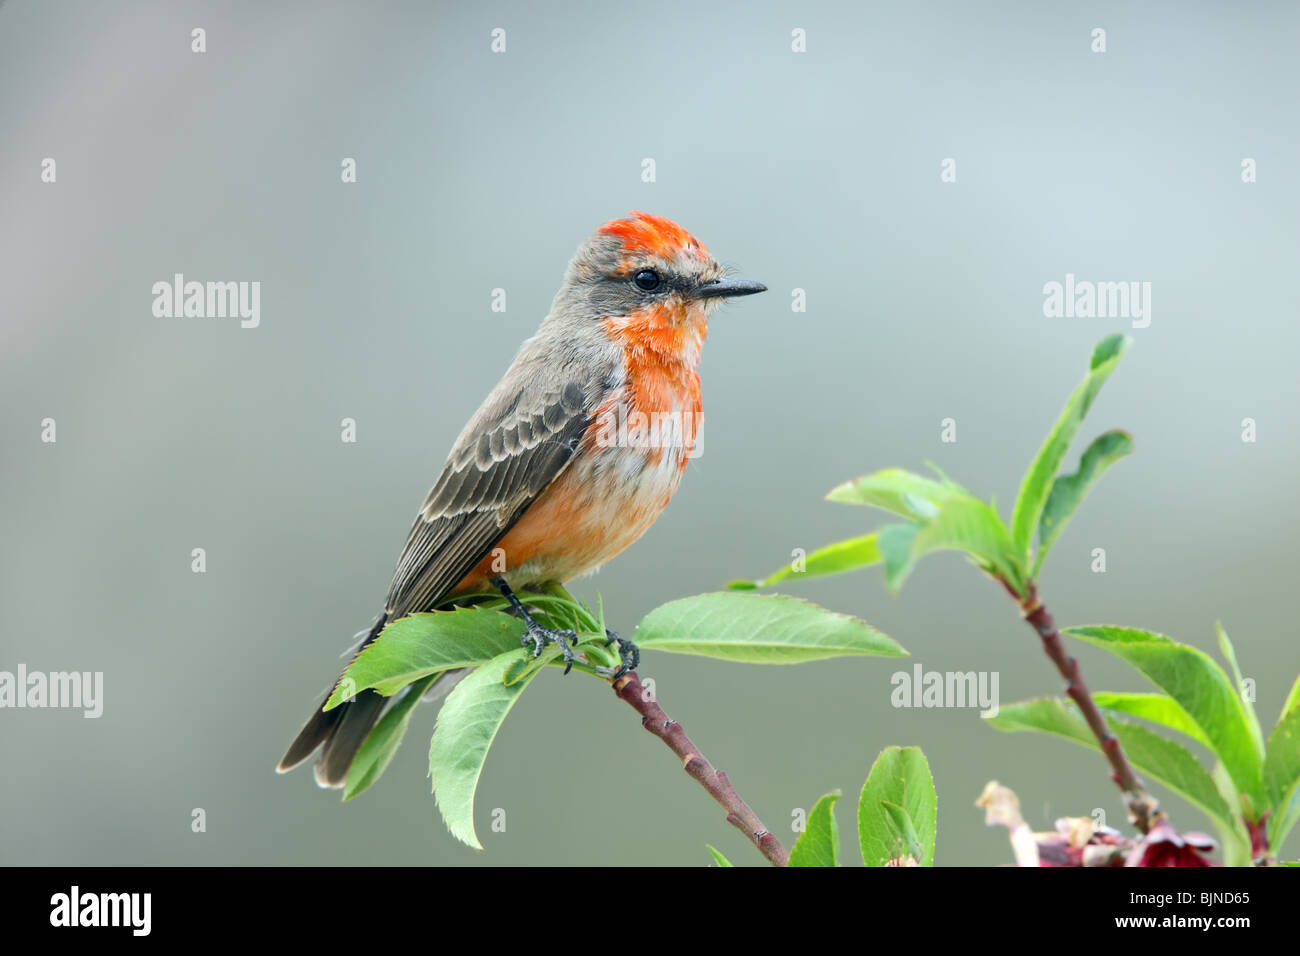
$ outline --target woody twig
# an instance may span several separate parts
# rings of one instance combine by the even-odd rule
[[[1122,791],[1131,822],[1144,834],[1163,818],[1156,799],[1146,790],[1129,761],[1120,743],[1111,730],[1082,678],[1077,660],[1068,654],[1051,614],[1038,597],[1036,588],[1032,583],[1023,597],[1007,581],[999,579],[1019,606],[1026,621],[1040,637],[1045,652],[1067,683],[1066,693],[1074,701],[1112,769],[1112,778]]]
[[[774,866],[786,866],[789,853],[734,789],[725,773],[715,769],[690,739],[679,723],[671,720],[634,672],[629,672],[613,682],[614,693],[642,715],[642,724],[645,729],[663,741],[681,760],[685,771],[702,785],[727,812],[727,820],[744,834]]]

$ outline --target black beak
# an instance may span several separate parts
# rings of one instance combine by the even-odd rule
[[[750,280],[734,278],[723,278],[705,283],[688,293],[686,297],[690,299],[706,299],[745,296],[763,292],[768,288],[762,283]]]

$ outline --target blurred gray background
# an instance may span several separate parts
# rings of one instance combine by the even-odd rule
[[[1008,512],[1022,473],[1102,335],[1127,329],[1137,341],[1095,406],[1081,437],[1124,426],[1138,450],[1106,476],[1057,546],[1041,584],[1059,622],[1144,625],[1213,651],[1215,619],[1226,623],[1270,726],[1297,671],[1298,242],[1297,6],[1093,3],[1087,13],[1035,3],[815,4],[83,3],[12,0],[0,9],[0,669],[104,671],[105,711],[98,721],[67,711],[0,711],[0,861],[11,863],[706,864],[706,840],[744,864],[762,861],[631,712],[593,679],[549,673],[520,701],[493,748],[478,793],[483,855],[453,842],[440,821],[425,777],[433,708],[424,707],[382,783],[347,806],[301,771],[277,778],[273,764],[342,662],[337,656],[379,607],[410,522],[460,428],[546,312],[570,254],[601,222],[640,208],[678,219],[725,262],[773,290],[720,312],[704,351],[705,445],[668,512],[632,550],[574,588],[627,633],[656,604],[779,567],[791,553],[874,528],[877,514],[821,501],[835,483],[880,467],[937,465]],[[839,786],[845,855],[853,855],[855,796],[876,753],[887,744],[923,745],[938,783],[940,864],[1007,862],[1006,831],[986,829],[973,801],[990,778],[1015,788],[1031,825],[1120,804],[1101,757],[1057,739],[994,732],[971,710],[894,710],[889,675],[901,668],[998,671],[1003,702],[1060,691],[1060,681],[1004,594],[953,554],[924,561],[899,597],[887,595],[878,569],[787,589],[872,622],[914,652],[910,662],[867,659],[766,669],[654,654],[645,663],[668,710],[787,840],[792,810]],[[151,285],[178,272],[192,279],[262,282],[261,322],[153,317]],[[1152,282],[1152,323],[1043,317],[1043,284],[1078,279]],[[1145,690],[1143,679],[1098,650],[1077,648],[1094,688]],[[1208,828],[1203,815],[1157,788],[1183,828]],[[357,159],[358,183],[340,183],[342,158]],[[342,418],[358,421],[358,443],[340,442]],[[57,444],[40,442],[43,418],[57,419]],[[192,28],[207,30],[207,53],[190,52]],[[1090,52],[1092,28],[1107,30],[1107,53]],[[1092,548],[1107,549],[1107,573],[1090,571]],[[57,159],[57,183],[40,182],[43,158]],[[492,289],[507,289],[508,312],[490,311]],[[490,832],[491,809],[507,810],[507,832]],[[957,183],[939,181],[944,158],[957,159]],[[1244,157],[1257,160],[1258,183],[1240,181]],[[191,573],[193,548],[207,549],[207,573]],[[958,442],[939,441],[946,417],[957,419]],[[1242,443],[1244,417],[1258,421],[1258,442]],[[792,289],[806,289],[807,313],[791,312]],[[792,29],[807,31],[807,53],[791,52]],[[208,831],[191,833],[192,809],[204,808]],[[506,53],[489,51],[495,27],[506,29]],[[641,182],[643,158],[656,160],[657,182]]]

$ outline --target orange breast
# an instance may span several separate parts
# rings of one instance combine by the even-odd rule
[[[491,578],[502,573],[515,585],[572,579],[606,562],[641,537],[671,500],[695,445],[702,416],[700,381],[695,368],[704,335],[704,313],[686,306],[663,307],[605,320],[610,337],[624,345],[624,381],[601,405],[569,467],[544,491],[486,559],[456,587],[457,593],[483,589]]]

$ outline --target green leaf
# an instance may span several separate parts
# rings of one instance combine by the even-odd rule
[[[706,844],[706,847],[713,858],[716,865],[720,867],[733,868],[733,864],[720,852],[711,845]]]
[[[885,811],[898,845],[901,849],[902,854],[916,860],[920,860],[924,852],[914,823],[905,808],[897,804],[887,801],[880,801],[880,805]],[[896,851],[895,856],[900,855]]]
[[[537,657],[533,657],[531,652],[515,658],[505,671],[503,675],[503,683],[507,686],[512,686],[521,682],[526,682],[547,666],[558,661],[562,653],[558,645],[552,643],[545,646]]]
[[[911,519],[924,519],[932,516],[942,502],[955,495],[964,493],[961,487],[947,480],[938,481],[898,468],[888,468],[839,485],[827,495],[827,499],[836,502],[877,507]]]
[[[1000,705],[997,715],[985,719],[988,724],[1000,730],[1011,732],[1033,730],[1056,734],[1096,748],[1096,741],[1086,724],[1075,715],[1066,701],[1058,698],[1035,698],[1006,705]]]
[[[850,655],[863,655],[893,657],[907,656],[907,652],[891,639],[855,617],[839,614],[793,597],[742,592],[715,592],[677,600],[654,609],[637,627],[634,640],[641,648],[704,656],[734,662],[786,664]]]
[[[481,665],[459,683],[447,698],[439,713],[430,747],[430,771],[438,807],[452,835],[475,849],[482,849],[474,827],[474,796],[489,748],[506,716],[532,678],[508,686],[503,683],[506,670],[526,652],[517,647]]]
[[[1039,547],[1033,566],[1033,575],[1037,575],[1049,551],[1095,483],[1112,464],[1132,452],[1133,444],[1131,436],[1123,431],[1116,430],[1103,433],[1090,444],[1081,457],[1079,467],[1075,474],[1057,476],[1046,499],[1038,526]]]
[[[879,549],[884,561],[887,586],[893,591],[898,591],[909,574],[913,565],[912,552],[916,536],[921,526],[913,522],[887,525],[879,530]]]
[[[1229,665],[1233,678],[1235,688],[1242,705],[1257,753],[1264,754],[1264,743],[1262,731],[1253,703],[1246,697],[1243,677],[1235,653],[1235,649],[1220,622],[1216,622],[1216,628],[1220,650]]]
[[[597,621],[588,608],[571,595],[559,584],[550,581],[542,591],[520,590],[518,594],[524,604],[530,607],[539,623],[558,629],[572,629],[580,633],[596,631]]]
[[[612,645],[606,645],[601,638],[582,641],[577,647],[587,659],[590,664],[597,667],[608,667],[617,668],[622,662],[616,648]]]
[[[1249,798],[1256,812],[1267,805],[1261,775],[1262,752],[1256,748],[1240,694],[1236,692],[1224,671],[1204,652],[1149,631],[1111,626],[1088,626],[1063,629],[1062,633],[1098,646],[1127,661],[1178,702],[1199,727],[1243,794]]]
[[[770,586],[787,579],[815,578],[859,569],[881,562],[881,554],[877,544],[877,533],[872,533],[825,546],[804,556],[801,570],[795,570],[793,562],[758,581],[732,581],[727,587],[739,590]]]
[[[1235,812],[1240,808],[1241,798],[1233,781],[1221,762],[1216,760],[1210,774],[1217,789],[1226,806],[1234,811],[1232,815],[1232,826],[1228,826],[1226,821],[1216,820],[1222,847],[1222,859],[1225,866],[1233,867],[1250,865],[1252,860],[1251,840],[1240,812]]]
[[[408,728],[415,706],[439,675],[431,675],[408,686],[397,700],[387,711],[365,739],[348,771],[343,798],[345,802],[357,797],[377,781],[390,763]]]
[[[468,607],[410,615],[387,625],[377,639],[359,653],[345,671],[324,709],[329,710],[364,689],[371,688],[388,697],[414,681],[434,673],[481,664],[519,646],[525,627],[521,620],[498,611]]]
[[[1300,709],[1293,709],[1277,724],[1269,737],[1264,766],[1264,777],[1273,810],[1268,822],[1269,844],[1275,853],[1300,818]]]
[[[1128,693],[1094,692],[1093,697],[1099,707],[1122,712],[1158,723],[1185,734],[1213,751],[1213,746],[1196,723],[1177,702],[1167,695],[1155,693]]]
[[[1222,825],[1230,829],[1235,825],[1233,813],[1223,799],[1210,775],[1186,748],[1139,726],[1114,719],[1107,722],[1124,750],[1131,764],[1141,773],[1157,780],[1199,807]],[[1100,747],[1086,723],[1076,715],[1065,700],[1054,698],[1040,698],[1002,706],[997,716],[986,719],[996,729],[1012,732],[1030,730],[1054,734],[1099,751]]]
[[[1069,399],[1022,481],[1015,506],[1012,524],[1012,536],[1018,555],[1027,562],[1032,535],[1039,523],[1052,486],[1075,435],[1089,408],[1132,340],[1125,336],[1116,334],[1103,339],[1094,349],[1088,374]]]
[[[1290,712],[1295,709],[1300,708],[1300,676],[1298,676],[1289,693],[1284,703],[1279,719],[1286,716]]]
[[[791,867],[833,867],[837,865],[839,838],[834,813],[835,805],[842,792],[835,790],[820,798],[808,816],[804,832],[800,835],[790,853],[787,865]]]
[[[1023,596],[1026,585],[1026,572],[1005,525],[990,506],[977,498],[962,495],[951,497],[941,505],[937,514],[920,528],[914,539],[911,556],[913,563],[927,553],[937,550],[957,550],[969,554],[981,567],[1005,580]]]
[[[900,847],[894,818],[883,804],[894,804],[903,809],[912,822],[915,836],[921,852],[916,858],[921,866],[932,866],[937,828],[937,798],[928,763],[920,748],[891,746],[882,751],[873,765],[860,795],[858,810],[859,839],[864,863],[868,866],[883,866],[897,855]]]

